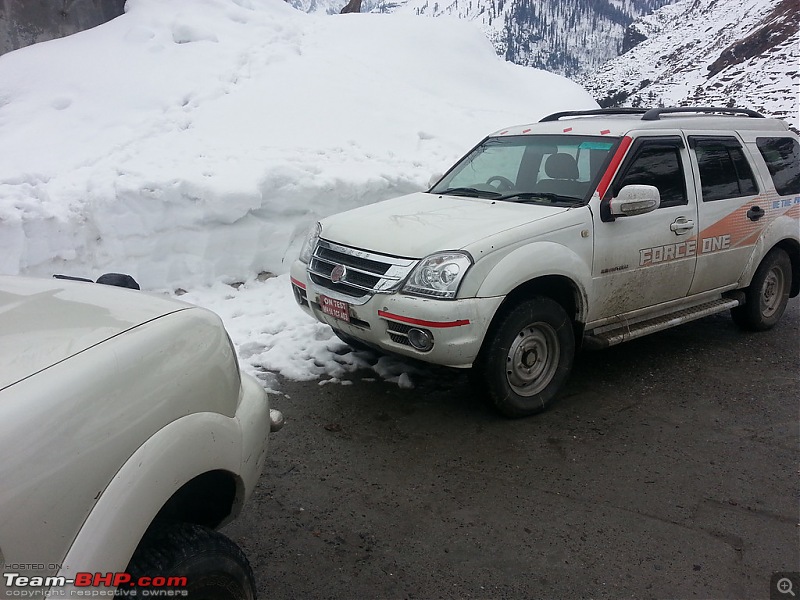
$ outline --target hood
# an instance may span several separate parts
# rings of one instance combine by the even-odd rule
[[[437,251],[460,249],[483,238],[551,216],[565,212],[565,208],[455,196],[446,196],[424,193],[415,193],[351,210],[323,219],[321,237],[327,240],[375,252],[401,257],[418,259]]]
[[[192,305],[165,298],[158,298],[141,292],[104,285],[53,279],[39,279],[19,277],[0,277],[0,390],[123,332],[149,321],[173,312],[186,309]]]

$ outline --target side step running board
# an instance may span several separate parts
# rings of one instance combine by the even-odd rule
[[[739,299],[723,298],[665,315],[636,323],[631,325],[626,325],[594,335],[586,335],[583,340],[585,349],[599,349],[611,346],[698,319],[736,307],[743,303]]]

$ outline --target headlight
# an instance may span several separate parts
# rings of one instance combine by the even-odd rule
[[[403,287],[404,292],[417,295],[426,296],[442,299],[454,299],[464,275],[473,263],[471,256],[465,252],[452,251],[436,253],[425,258],[414,268]]]
[[[322,225],[318,222],[309,230],[299,256],[299,260],[307,264],[310,260],[322,230]]]

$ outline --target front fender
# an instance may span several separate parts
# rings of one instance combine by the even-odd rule
[[[481,284],[476,295],[480,297],[505,296],[522,284],[544,276],[562,276],[573,282],[580,294],[578,320],[584,321],[587,309],[587,290],[591,283],[591,265],[573,250],[561,244],[547,241],[541,241],[528,244],[511,251],[492,267]]]
[[[120,469],[103,492],[84,523],[68,552],[58,574],[72,579],[80,571],[107,572],[125,571],[136,547],[153,519],[170,497],[182,486],[195,477],[211,470],[224,470],[238,475],[242,465],[242,432],[238,419],[214,413],[194,413],[170,423],[148,439]]]

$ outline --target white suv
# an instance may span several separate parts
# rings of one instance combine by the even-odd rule
[[[729,309],[737,325],[761,331],[778,323],[789,297],[800,292],[800,149],[797,136],[783,123],[744,109],[690,108],[650,109],[604,109],[553,114],[537,123],[506,128],[485,138],[427,192],[412,194],[329,217],[314,226],[291,272],[295,298],[306,311],[327,324],[344,340],[451,367],[475,367],[494,407],[515,418],[539,412],[550,404],[566,380],[578,347],[605,347]]]

